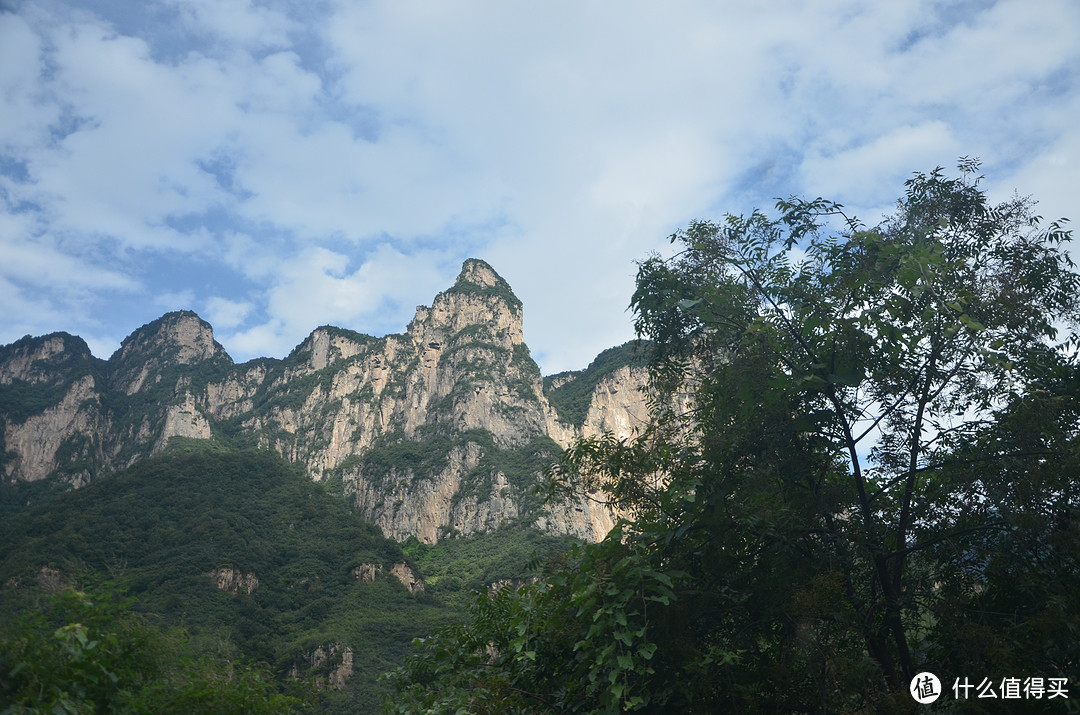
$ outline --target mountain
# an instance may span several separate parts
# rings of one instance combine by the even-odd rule
[[[543,506],[531,491],[542,469],[576,438],[609,430],[626,437],[645,421],[644,371],[634,362],[631,345],[605,352],[589,369],[543,379],[523,340],[523,306],[506,282],[484,261],[467,259],[454,285],[436,296],[430,306],[419,306],[405,333],[375,337],[328,325],[318,328],[283,360],[262,358],[237,365],[214,337],[212,327],[192,312],[173,312],[134,331],[107,361],[93,357],[83,339],[64,333],[25,338],[0,348],[0,464],[7,511],[34,500],[44,491],[81,486],[161,452],[176,438],[208,440],[232,447],[267,449],[302,467],[308,476],[348,494],[361,518],[380,526],[387,536],[432,544],[447,536],[489,532],[513,523],[592,541],[608,531],[613,517],[604,507],[585,500]]]
[[[63,622],[37,624],[20,613],[38,615],[69,585],[101,598],[104,579],[118,584],[146,623],[178,637],[203,657],[216,653],[223,662],[264,663],[279,688],[301,693],[317,712],[376,712],[385,689],[378,676],[400,664],[415,638],[429,635],[441,626],[463,620],[474,593],[502,581],[518,582],[530,577],[529,561],[567,548],[570,539],[545,536],[533,529],[508,529],[428,546],[412,540],[404,546],[383,536],[344,501],[302,475],[302,468],[264,451],[224,449],[207,440],[178,439],[162,452],[77,490],[59,493],[0,521],[0,659],[0,703],[14,682],[16,665],[5,651],[39,631],[42,644],[56,644],[53,634]],[[125,632],[114,614],[107,619],[108,629]],[[33,668],[46,667],[33,658]]]

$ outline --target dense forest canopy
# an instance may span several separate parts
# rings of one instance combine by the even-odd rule
[[[632,441],[606,437],[579,441],[551,472],[553,488],[607,494],[629,517],[601,543],[576,549],[548,566],[547,577],[526,588],[479,597],[472,621],[429,638],[394,677],[399,694],[387,706],[397,712],[569,712],[616,711],[853,712],[914,707],[908,688],[917,672],[932,671],[962,708],[965,691],[949,691],[956,680],[1026,683],[1019,710],[1060,709],[1061,700],[1027,699],[1031,682],[1077,683],[1080,676],[1080,458],[1076,327],[1080,280],[1066,251],[1070,234],[1060,222],[1044,223],[1027,198],[992,204],[981,186],[977,162],[964,159],[955,178],[940,169],[912,176],[893,214],[870,228],[828,200],[779,200],[776,218],[761,212],[695,223],[672,236],[676,255],[642,262],[632,302],[639,334],[652,342],[653,421],[645,435]]]
[[[345,500],[304,475],[300,468],[266,452],[233,449],[211,441],[174,438],[167,451],[77,490],[55,494],[32,507],[0,517],[0,707],[0,712],[372,712],[378,710],[383,692],[379,675],[401,663],[413,639],[462,619],[473,591],[501,579],[524,579],[533,575],[527,565],[539,553],[565,550],[568,540],[514,528],[431,547],[412,541],[402,545],[384,537],[375,525],[364,522]],[[412,594],[392,572],[393,564],[411,564],[426,580],[425,590]],[[349,649],[348,679],[338,676],[337,687],[328,687]]]

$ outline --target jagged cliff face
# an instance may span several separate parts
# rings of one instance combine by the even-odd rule
[[[484,532],[507,522],[526,521],[546,530],[595,540],[611,527],[611,515],[593,503],[568,503],[542,509],[530,491],[544,465],[579,436],[608,430],[627,437],[646,420],[642,371],[623,365],[593,385],[585,420],[565,420],[548,401],[539,371],[523,341],[521,304],[500,276],[482,261],[469,260],[453,286],[417,311],[405,334],[376,338],[332,327],[318,328],[284,360],[261,359],[236,366],[214,338],[211,327],[191,312],[170,314],[134,332],[107,362],[92,357],[83,340],[64,334],[25,339],[0,349],[0,413],[3,427],[2,464],[6,480],[64,479],[77,487],[100,473],[125,466],[166,447],[172,438],[219,439],[275,450],[288,459],[305,464],[313,479],[338,482],[364,516],[395,538],[414,536],[429,544],[446,535]]]
[[[6,480],[36,479],[53,474],[77,487],[89,482],[94,471],[92,465],[106,461],[100,436],[108,431],[109,422],[101,401],[102,380],[89,349],[81,339],[65,334],[56,334],[43,338],[21,340],[0,350],[0,404],[3,408],[3,433],[0,442],[0,464]]]

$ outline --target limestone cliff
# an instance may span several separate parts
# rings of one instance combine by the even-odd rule
[[[96,466],[106,460],[102,437],[109,432],[109,420],[101,401],[102,374],[100,361],[94,359],[84,341],[68,334],[58,333],[38,338],[27,337],[0,349],[0,412],[3,431],[0,435],[0,464],[4,478],[9,481],[38,479],[51,475],[79,487],[91,480]]]
[[[330,326],[319,327],[284,360],[259,359],[237,366],[213,337],[212,328],[192,312],[171,313],[133,332],[107,362],[94,358],[80,339],[64,334],[24,339],[0,349],[0,464],[8,482],[61,477],[75,486],[166,448],[173,438],[216,439],[230,445],[264,447],[305,465],[313,480],[326,480],[350,496],[360,513],[397,539],[413,536],[430,543],[448,534],[472,534],[513,521],[593,540],[611,528],[611,515],[593,503],[566,503],[543,509],[531,492],[541,470],[577,437],[608,430],[627,437],[644,423],[643,371],[625,357],[627,349],[580,373],[565,373],[546,385],[523,340],[522,305],[505,281],[484,261],[469,259],[452,287],[436,296],[430,307],[419,306],[405,333],[378,338]]]
[[[545,378],[545,393],[553,409],[549,415],[548,433],[565,446],[577,438],[611,432],[621,439],[640,433],[648,422],[649,412],[645,389],[647,377],[644,365],[649,347],[647,343],[632,342],[602,352],[586,369],[556,374]]]

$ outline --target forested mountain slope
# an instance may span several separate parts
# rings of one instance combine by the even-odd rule
[[[473,592],[501,580],[523,580],[529,574],[524,565],[540,554],[567,544],[533,531],[496,534],[458,541],[431,553],[414,540],[409,547],[437,577],[427,584],[414,558],[360,517],[344,500],[303,476],[300,469],[264,451],[211,451],[207,442],[178,440],[171,448],[113,476],[52,498],[0,522],[0,612],[0,631],[11,625],[15,613],[68,586],[94,590],[102,579],[114,581],[136,599],[135,609],[163,628],[184,627],[194,641],[237,662],[262,663],[284,684],[292,683],[323,710],[367,713],[376,709],[381,691],[377,676],[399,663],[414,639],[461,618]],[[468,552],[469,568],[462,567],[458,553]]]

